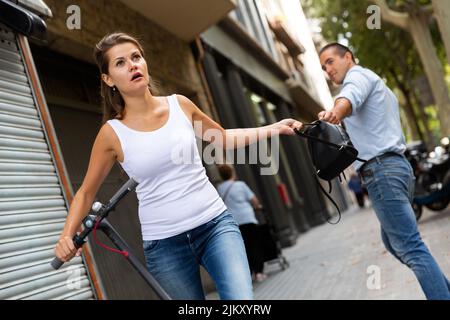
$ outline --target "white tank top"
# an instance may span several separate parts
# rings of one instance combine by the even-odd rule
[[[146,132],[133,130],[117,119],[107,121],[118,136],[124,156],[123,162],[119,162],[129,177],[134,178],[139,184],[136,189],[137,196],[139,201],[139,215],[143,240],[154,240],[167,238],[184,232],[204,224],[226,210],[226,206],[209,180],[198,152],[193,126],[182,110],[175,95],[168,96],[169,108],[169,115],[166,124],[154,131]]]

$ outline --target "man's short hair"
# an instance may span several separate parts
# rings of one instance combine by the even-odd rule
[[[319,55],[319,56],[325,51],[331,48],[333,48],[337,54],[341,57],[342,57],[348,52],[351,54],[352,60],[355,64],[356,63],[353,52],[346,46],[336,42],[332,43],[330,43],[325,46],[320,50]]]

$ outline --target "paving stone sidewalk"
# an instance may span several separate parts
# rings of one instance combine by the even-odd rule
[[[264,282],[254,284],[255,294],[255,299],[268,300],[327,299],[389,299],[425,299],[420,287],[413,274],[408,268],[400,263],[386,251],[381,241],[378,222],[372,208],[359,209],[353,208],[343,214],[341,222],[337,225],[324,224],[308,231],[300,236],[294,246],[284,249],[283,253],[290,263],[290,267],[282,272],[277,264],[266,265],[266,270],[269,276]],[[425,211],[419,225],[422,237],[446,275],[450,278],[450,209],[440,212]],[[210,293],[207,299],[218,299],[217,293]]]

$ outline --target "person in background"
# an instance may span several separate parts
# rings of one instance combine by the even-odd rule
[[[239,226],[244,242],[247,254],[249,265],[254,279],[258,282],[265,280],[268,276],[263,272],[264,264],[264,253],[259,234],[258,223],[254,209],[261,208],[260,202],[245,182],[236,180],[236,175],[233,168],[228,165],[221,165],[218,169],[223,182],[218,185],[218,192],[230,212],[231,212]]]
[[[348,185],[349,189],[353,191],[357,200],[358,205],[360,208],[364,208],[365,196],[361,181],[359,177],[356,173],[353,173],[350,178]]]

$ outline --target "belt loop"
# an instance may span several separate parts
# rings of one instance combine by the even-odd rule
[[[376,156],[378,157],[375,157],[377,163],[380,164],[381,164],[381,162],[380,157]]]

